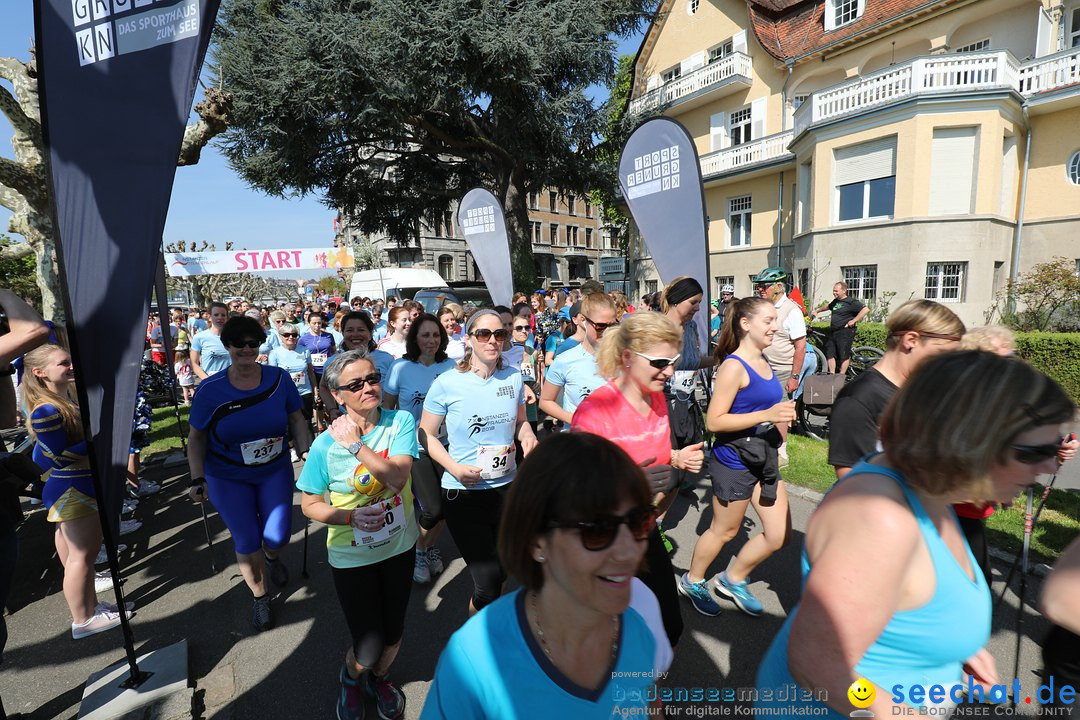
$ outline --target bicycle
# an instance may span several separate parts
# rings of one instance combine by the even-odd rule
[[[807,403],[805,389],[805,380],[813,375],[827,375],[827,360],[822,349],[828,334],[821,329],[808,325],[807,332],[807,354],[812,352],[817,362],[817,372],[804,374],[795,395],[796,402],[797,426],[802,435],[821,440],[827,440],[829,435],[829,420],[833,403],[842,386],[850,382],[873,366],[885,354],[881,349],[871,346],[859,346],[852,349],[850,362],[842,383],[830,382],[822,382],[822,392]]]

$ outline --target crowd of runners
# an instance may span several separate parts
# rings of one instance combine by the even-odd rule
[[[262,308],[240,300],[173,314],[166,329],[152,317],[146,330],[152,365],[172,361],[180,400],[191,405],[187,453],[192,501],[212,503],[230,531],[259,633],[275,625],[270,588],[291,582],[281,552],[291,536],[295,491],[305,517],[326,525],[327,558],[350,640],[339,672],[338,719],[363,719],[368,697],[384,720],[403,716],[406,698],[389,677],[409,620],[410,589],[444,572],[438,539],[446,528],[474,585],[461,625],[441,654],[422,718],[611,717],[614,708],[661,712],[654,687],[678,651],[685,609],[716,617],[726,601],[752,617],[765,610],[751,588],[753,572],[789,541],[792,521],[783,477],[789,466],[788,433],[803,380],[815,370],[807,344],[807,315],[831,312],[827,370],[845,373],[856,328],[868,311],[837,282],[830,302],[808,309],[790,295],[786,272],[770,267],[755,277],[755,295],[737,299],[727,286],[704,319],[702,286],[685,276],[635,305],[619,291],[519,292],[511,306],[467,309],[449,302],[432,315],[414,300],[351,298],[347,304],[288,303]],[[991,611],[985,517],[1075,454],[1078,442],[1066,434],[1076,407],[1059,385],[1015,356],[1005,329],[968,329],[945,305],[914,299],[889,314],[884,357],[843,389],[832,408],[829,459],[839,480],[811,518],[803,546],[803,593],[758,669],[760,689],[790,684],[827,691],[827,700],[798,699],[838,718],[852,710],[847,690],[860,677],[878,686],[992,685],[1001,679],[987,650]],[[36,444],[32,463],[6,455],[2,542],[14,552],[20,493],[40,496],[55,530],[75,639],[116,627],[120,609],[96,599],[93,562],[101,540],[69,355],[62,342],[13,294],[0,290],[8,325],[0,340],[0,372],[14,359],[22,368],[17,400],[0,381],[5,428],[20,414]],[[1080,551],[1073,545],[1047,589],[1046,610],[1056,625],[1047,664],[1059,677],[1077,681]],[[663,524],[674,498],[704,482],[710,487],[712,519],[697,539],[688,571],[676,577]],[[750,505],[763,527],[730,558],[723,549],[740,531]],[[880,690],[871,710],[891,715],[891,693]],[[0,561],[0,600],[10,588],[10,568]]]

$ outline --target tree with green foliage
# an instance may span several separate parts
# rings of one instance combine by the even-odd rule
[[[214,59],[234,100],[233,126],[222,141],[225,154],[247,182],[273,195],[318,193],[328,205],[341,209],[363,233],[385,233],[400,242],[414,236],[420,220],[435,224],[453,201],[474,186],[486,186],[501,200],[509,232],[515,287],[535,287],[527,208],[528,193],[550,186],[579,194],[615,181],[599,155],[597,138],[604,132],[609,113],[584,92],[590,85],[610,86],[614,76],[616,38],[630,35],[651,17],[657,0],[352,0],[227,0],[222,7]]]
[[[8,254],[4,252],[14,244],[11,238],[0,232],[0,286],[12,291],[32,305],[40,312],[42,304],[42,295],[36,283],[35,261],[32,254]]]
[[[631,115],[628,111],[632,89],[635,55],[623,54],[619,58],[609,101],[606,108],[607,117],[603,144],[598,149],[599,159],[609,177],[617,178],[619,156],[631,133],[646,116],[640,115]],[[628,218],[622,209],[622,203],[615,194],[617,182],[603,184],[592,189],[590,198],[593,204],[603,208],[603,224],[609,228],[620,251],[625,257],[629,251]]]
[[[1074,261],[1064,257],[1054,257],[1048,262],[1036,264],[1028,271],[1021,274],[1015,282],[1011,282],[1006,291],[1007,295],[1006,309],[1002,314],[1004,323],[1020,331],[1074,331],[1080,328],[1080,282]],[[1016,308],[1011,313],[1007,308]]]

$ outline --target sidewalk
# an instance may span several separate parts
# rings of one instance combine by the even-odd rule
[[[128,599],[136,603],[132,625],[138,654],[188,639],[192,692],[137,718],[333,718],[338,672],[349,640],[326,563],[324,526],[311,525],[308,559],[310,579],[300,578],[304,523],[296,500],[293,541],[283,554],[293,579],[273,597],[277,627],[258,636],[250,627],[251,598],[239,575],[228,534],[216,512],[209,515],[219,573],[212,573],[200,512],[186,499],[186,476],[174,469],[149,468],[143,477],[164,483],[161,493],[142,500],[136,516],[145,523],[140,531],[124,538],[130,549],[120,557]],[[0,685],[7,711],[40,720],[76,717],[86,676],[124,658],[118,629],[75,642],[70,637],[70,619],[60,590],[62,577],[43,510],[36,509],[20,529],[20,560],[7,620],[10,635]],[[753,687],[755,671],[772,638],[799,597],[799,553],[807,520],[816,503],[810,498],[792,496],[793,542],[763,565],[753,577],[751,587],[766,606],[764,617],[747,617],[723,599],[721,616],[709,619],[682,605],[686,628],[667,682],[670,687]],[[448,571],[432,585],[413,587],[403,647],[391,674],[407,695],[406,718],[418,718],[440,651],[453,631],[464,622],[472,584],[447,532],[439,539]],[[711,518],[703,486],[693,500],[682,495],[669,514],[669,536],[679,545],[673,561],[678,574],[686,570],[696,536]],[[1040,579],[1029,577],[1021,647],[1020,679],[1025,690],[1038,686],[1039,643],[1048,626],[1030,605],[1038,598]],[[990,648],[1004,682],[1012,678],[1017,598],[1011,591],[996,618]],[[744,533],[725,549],[713,570],[718,573],[746,538]],[[1009,564],[997,561],[995,599]],[[745,522],[749,533],[758,531],[752,511]]]

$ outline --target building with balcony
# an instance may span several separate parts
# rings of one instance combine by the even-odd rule
[[[682,122],[693,138],[699,154],[709,220],[710,272],[717,285],[732,282],[739,296],[751,292],[750,277],[766,266],[782,265],[792,272],[805,297],[816,302],[828,297],[833,282],[844,278],[858,298],[880,302],[922,297],[950,303],[968,325],[980,325],[1009,278],[1055,256],[1080,257],[1080,0],[819,0],[662,0],[660,18],[649,28],[636,59],[631,110],[661,112]]]

